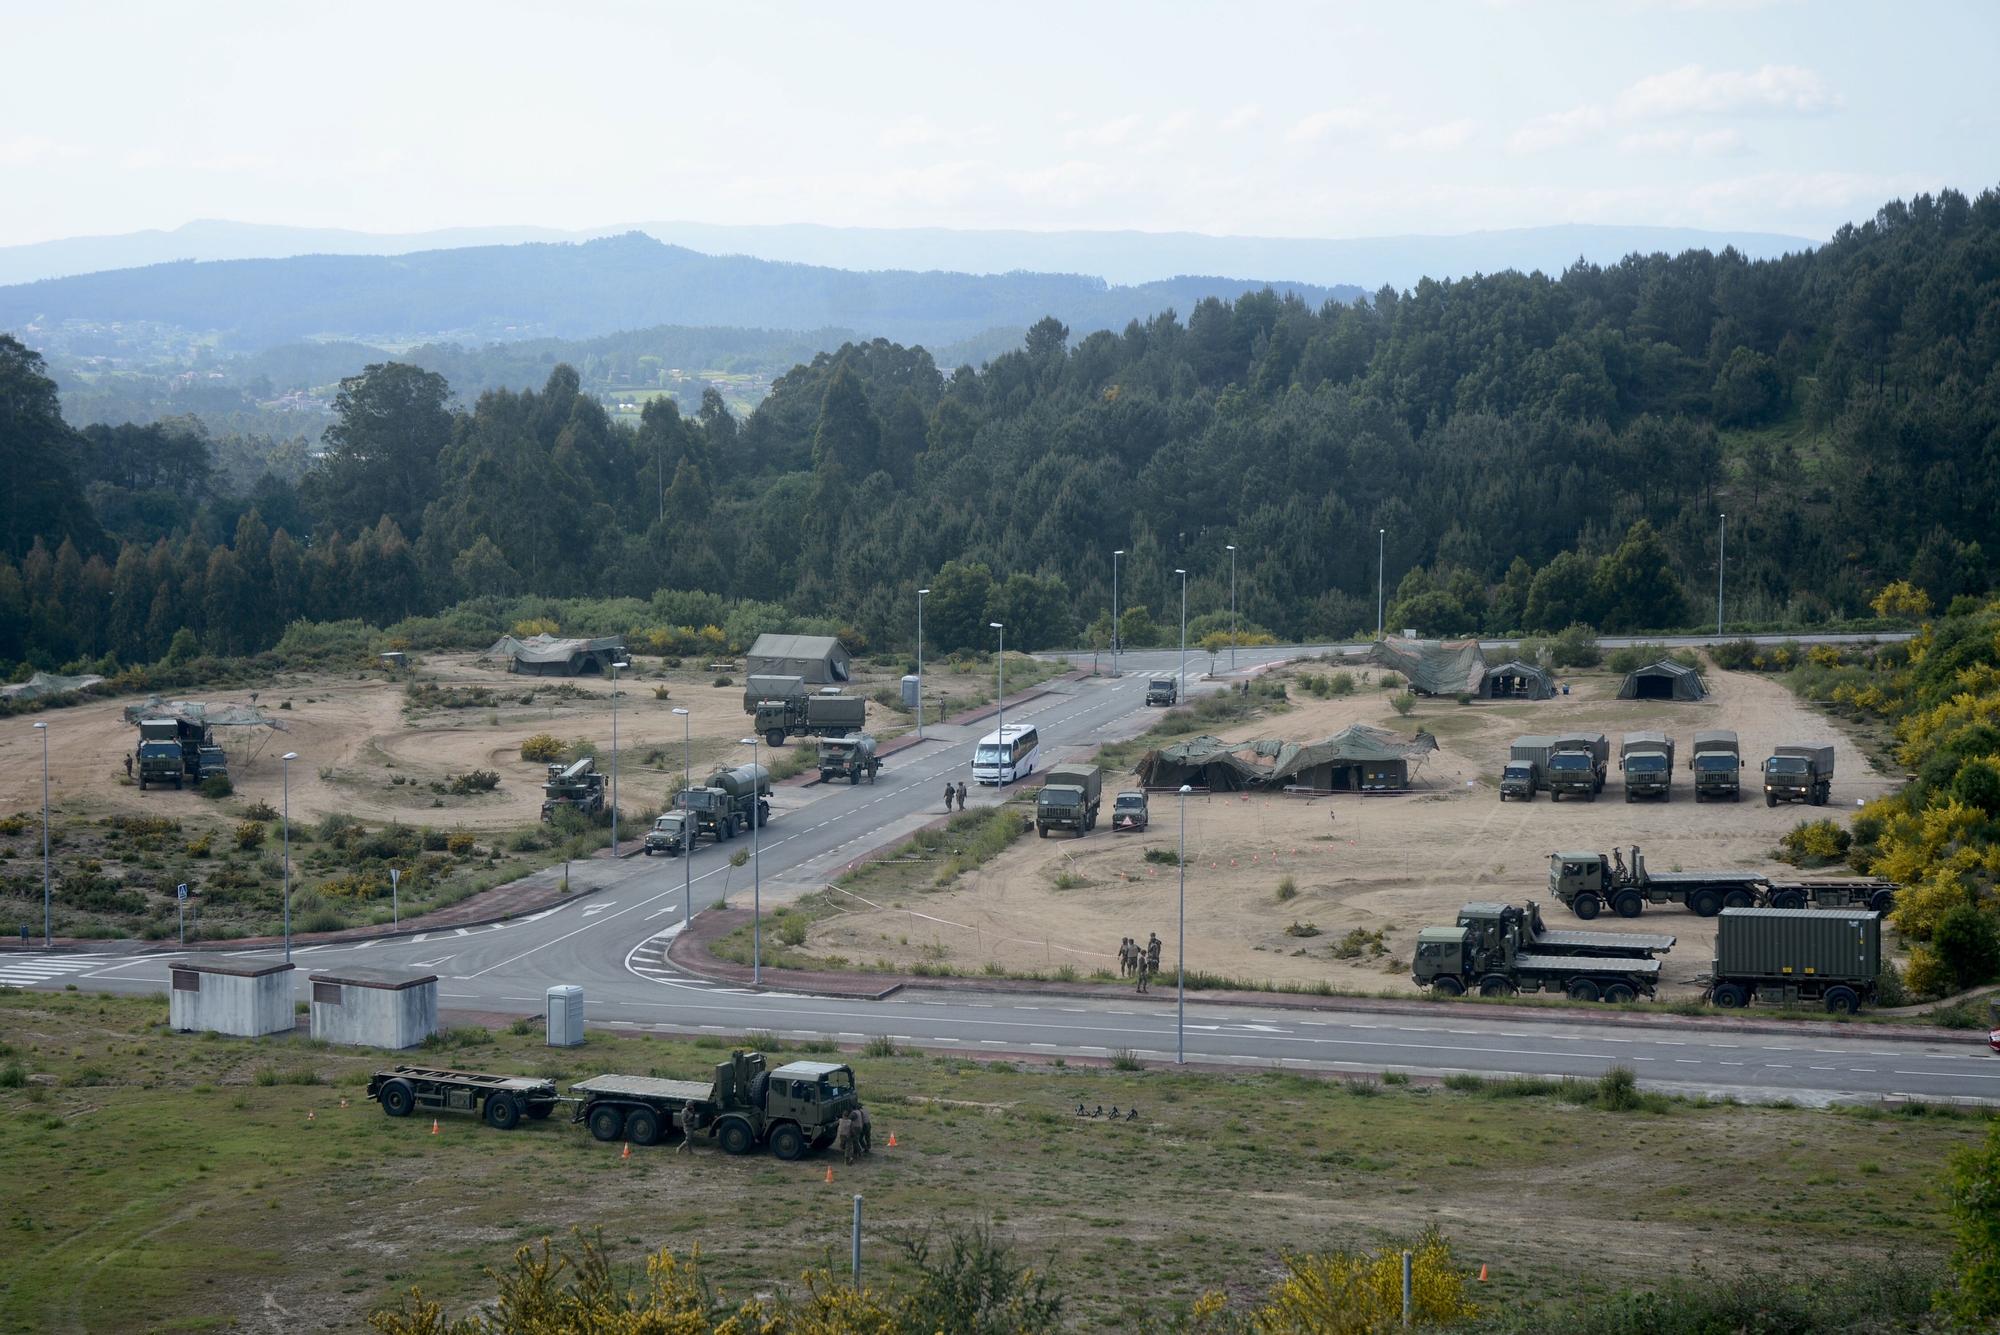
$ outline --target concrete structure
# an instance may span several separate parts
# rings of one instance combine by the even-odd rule
[[[546,990],[546,1041],[549,1046],[581,1046],[584,1041],[584,989],[576,985],[556,985]]]
[[[416,1046],[438,1032],[437,975],[389,969],[346,968],[333,972],[311,974],[310,1030],[312,1038],[338,1044],[397,1050]]]
[[[752,675],[797,676],[812,685],[840,684],[850,680],[850,655],[835,637],[766,633],[759,636],[746,656],[745,673]]]
[[[179,1032],[212,1032],[251,1038],[290,1031],[296,1027],[293,963],[217,957],[171,964],[170,1027]]]

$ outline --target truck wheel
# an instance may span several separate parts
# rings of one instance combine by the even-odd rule
[[[1601,904],[1597,895],[1587,892],[1577,894],[1571,906],[1574,913],[1579,919],[1590,920],[1596,918],[1601,910]]]
[[[1777,803],[1776,797],[1766,794],[1766,802],[1767,808],[1774,808]]]
[[[378,1099],[386,1115],[393,1117],[407,1116],[413,1109],[415,1100],[413,1088],[406,1080],[391,1080],[380,1089]]]
[[[1625,802],[1629,804],[1633,803],[1635,799],[1631,791],[1627,790],[1625,794]]]
[[[786,739],[785,731],[778,729],[770,729],[765,735],[766,746],[774,749],[782,747]]]
[[[1047,827],[1038,823],[1036,827],[1038,833],[1038,837],[1046,839],[1048,832]]]
[[[522,1114],[520,1105],[510,1092],[500,1091],[488,1097],[484,1110],[486,1119],[495,1129],[510,1130],[518,1126]]]
[[[1594,981],[1586,978],[1578,978],[1569,982],[1566,991],[1570,1000],[1582,1002],[1594,1002],[1599,999],[1600,990]]]
[[[658,1116],[649,1109],[640,1108],[630,1113],[626,1120],[626,1137],[630,1142],[644,1146],[654,1145],[659,1139],[660,1126]]]
[[[1801,909],[1805,907],[1805,896],[1803,892],[1798,890],[1786,890],[1778,892],[1772,896],[1772,907],[1780,909]]]
[[[147,791],[147,781],[142,773],[139,780],[139,786],[142,792]]]
[[[850,772],[850,786],[858,786],[860,781],[861,773],[858,768]]]
[[[1828,990],[1824,997],[1824,1004],[1827,1011],[1834,1014],[1851,1015],[1859,1009],[1859,998],[1857,993],[1851,989],[1843,986],[1838,986]]]
[[[1619,894],[1614,901],[1614,908],[1618,916],[1625,918],[1635,918],[1641,915],[1644,905],[1644,900],[1637,892],[1628,890]]]
[[[1615,1004],[1622,1004],[1634,1001],[1637,995],[1635,989],[1628,985],[1621,983],[1613,983],[1603,988],[1603,999],[1606,1003]]]
[[[1479,992],[1482,997],[1504,997],[1514,994],[1516,988],[1512,981],[1500,975],[1489,975],[1479,982]]]
[[[1433,983],[1433,990],[1437,995],[1449,997],[1457,997],[1464,994],[1465,989],[1461,980],[1452,976],[1442,976],[1435,979]]]
[[[799,1159],[805,1152],[804,1138],[796,1125],[785,1123],[772,1130],[769,1136],[769,1146],[774,1156],[781,1160],[792,1161]]]
[[[1740,985],[1732,983],[1722,983],[1715,986],[1711,995],[1712,1003],[1718,1007],[1728,1009],[1739,1009],[1748,1003],[1748,992]]]
[[[1871,910],[1878,913],[1887,913],[1893,908],[1894,900],[1894,891],[1886,888],[1875,892],[1868,901]]]
[[[731,1155],[743,1155],[751,1149],[752,1141],[750,1129],[746,1123],[739,1119],[732,1119],[722,1124],[717,1133],[718,1143],[723,1151]]]
[[[1724,907],[1735,909],[1754,907],[1754,897],[1750,892],[1742,890],[1731,890],[1724,897]]]
[[[614,1106],[605,1105],[592,1109],[588,1121],[589,1128],[593,1137],[601,1142],[617,1142],[623,1130],[625,1119],[622,1111]]]
[[[552,1101],[542,1101],[531,1103],[527,1109],[527,1115],[534,1120],[546,1120],[554,1111],[556,1104]]]
[[[1688,907],[1700,917],[1715,917],[1722,906],[1721,898],[1714,890],[1703,890],[1695,893],[1687,901]]]

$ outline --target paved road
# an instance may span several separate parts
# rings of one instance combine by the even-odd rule
[[[750,897],[749,870],[727,868],[735,845],[702,848],[690,861],[631,859],[575,869],[599,888],[581,900],[507,924],[295,951],[302,996],[309,971],[333,966],[391,966],[436,971],[444,1009],[538,1013],[549,985],[582,984],[594,1024],[733,1034],[754,1030],[855,1041],[877,1035],[941,1050],[1104,1056],[1128,1050],[1147,1060],[1171,1060],[1176,1052],[1176,1015],[1171,999],[1069,999],[911,991],[877,1003],[764,992],[687,977],[664,960],[664,945],[683,919],[685,874],[697,912],[727,889],[738,906]],[[1204,1004],[1198,996],[1189,1004],[1184,1039],[1189,1062],[1361,1072],[1593,1075],[1623,1063],[1651,1087],[1761,1099],[1787,1097],[1809,1102],[1898,1094],[1935,1098],[2000,1099],[2000,1062],[1976,1035],[1948,1045],[1891,1041],[1860,1029],[1852,1036],[1761,1035],[1693,1023],[1658,1030],[1591,1021],[1556,1023],[1492,1017],[1445,1006],[1419,1017]],[[875,785],[783,790],[761,852],[766,907],[812,888],[853,858],[940,814],[939,786],[966,775],[972,744],[990,722],[959,728],[933,726],[931,740],[892,757]],[[1176,650],[1123,655],[1124,677],[1065,684],[1007,714],[1010,720],[1034,721],[1044,734],[1045,766],[1064,754],[1141,730],[1146,677],[1178,666]],[[0,955],[0,985],[157,993],[167,987],[167,957],[111,948],[90,954]],[[1238,651],[1240,668],[1320,650],[1280,647]]]

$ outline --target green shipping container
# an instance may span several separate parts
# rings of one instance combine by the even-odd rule
[[[1873,912],[1837,910],[1744,908],[1723,910],[1719,916],[1714,969],[1716,978],[1827,979],[1871,984],[1881,971],[1880,915]]]

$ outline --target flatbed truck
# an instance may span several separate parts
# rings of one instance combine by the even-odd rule
[[[1503,932],[1492,942],[1480,925],[1466,927],[1428,927],[1420,930],[1412,967],[1413,982],[1439,996],[1456,997],[1475,991],[1483,997],[1504,997],[1520,992],[1554,992],[1578,1001],[1627,1002],[1656,993],[1662,965],[1658,959],[1632,955],[1618,956],[1565,953],[1551,943],[1525,947],[1517,933]]]
[[[763,1053],[739,1050],[717,1065],[712,1082],[607,1074],[572,1084],[570,1093],[577,1106],[573,1120],[587,1126],[594,1139],[647,1145],[668,1137],[707,1134],[726,1154],[741,1155],[765,1145],[778,1159],[791,1160],[832,1145],[840,1119],[859,1104],[854,1072],[843,1064],[798,1060],[771,1070]]]
[[[1881,913],[1893,906],[1896,884],[1874,878],[1775,879],[1751,870],[1650,872],[1639,847],[1630,848],[1630,862],[1615,848],[1610,857],[1591,851],[1558,852],[1550,856],[1549,893],[1585,921],[1596,918],[1607,906],[1621,917],[1638,917],[1648,905],[1681,904],[1699,916],[1711,917],[1726,909],[1767,906],[1777,908],[1843,908],[1862,904]]]
[[[1535,900],[1518,905],[1489,902],[1470,902],[1461,908],[1456,925],[1460,928],[1478,928],[1486,945],[1497,947],[1511,933],[1519,949],[1534,954],[1605,958],[1648,958],[1671,949],[1678,939],[1674,935],[1631,932],[1597,932],[1546,928]]]
[[[524,1116],[534,1120],[546,1119],[561,1100],[553,1080],[448,1069],[401,1065],[373,1073],[367,1088],[367,1097],[378,1102],[389,1117],[405,1117],[415,1110],[471,1112],[498,1129],[512,1130]]]

